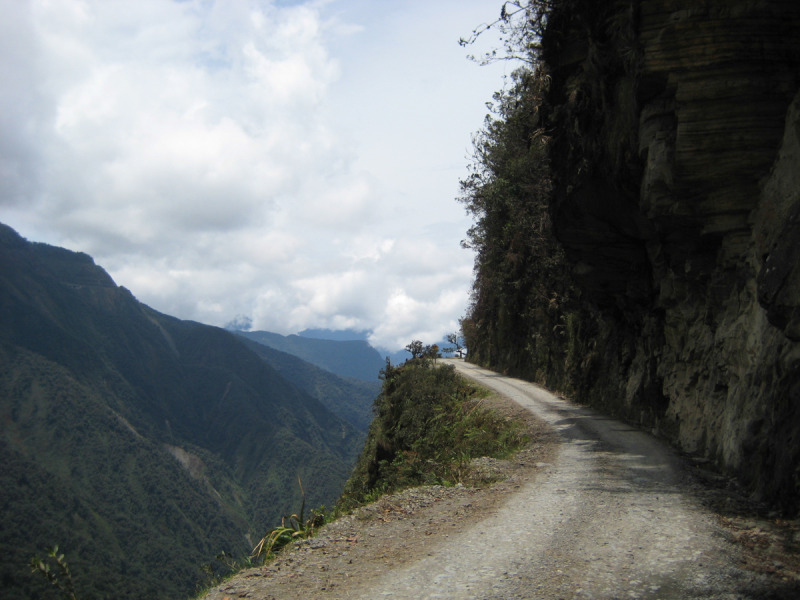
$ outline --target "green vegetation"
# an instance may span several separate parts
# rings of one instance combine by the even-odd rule
[[[253,340],[240,334],[247,345],[285,378],[294,383],[302,390],[320,402],[329,410],[347,421],[365,435],[372,418],[372,403],[382,387],[377,377],[383,363],[379,359],[379,365],[375,370],[374,382],[338,375],[288,353],[274,348],[259,341],[260,337]],[[344,346],[342,342],[331,342],[331,346],[338,344]]]
[[[269,529],[256,545],[249,559],[227,562],[225,574],[220,575],[211,565],[207,566],[209,586],[219,584],[225,576],[248,566],[269,561],[292,542],[313,537],[320,527],[355,507],[375,500],[384,494],[412,486],[428,484],[450,485],[470,480],[470,460],[483,456],[506,457],[526,443],[527,438],[517,423],[503,418],[482,405],[488,392],[458,375],[452,365],[437,366],[438,349],[415,340],[407,348],[415,357],[400,366],[393,366],[388,359],[381,373],[382,389],[374,404],[375,415],[363,450],[334,510],[328,511],[323,507],[311,511],[310,516],[305,516],[306,496],[299,476],[298,482],[302,500],[299,512],[282,517],[280,526]]]
[[[494,95],[493,116],[488,116],[484,130],[474,137],[475,154],[470,175],[461,182],[461,200],[476,220],[463,245],[476,251],[472,301],[462,325],[465,341],[473,361],[544,379],[546,375],[564,368],[559,338],[563,335],[565,315],[571,304],[572,289],[563,251],[555,237],[549,209],[551,189],[548,148],[550,140],[543,127],[540,111],[547,91],[548,79],[542,68],[534,71],[525,68],[514,73],[511,88]]]
[[[201,598],[209,589],[222,583],[238,572],[244,569],[252,566],[250,558],[246,556],[238,558],[222,550],[215,558],[215,561],[203,564],[200,568],[203,574],[203,579],[196,584],[196,591],[193,598]]]
[[[411,354],[411,360],[422,359],[420,358],[431,359],[441,358],[441,354],[438,345],[435,344],[431,345],[425,345],[421,340],[414,340],[406,346],[405,350]]]
[[[346,379],[356,379],[372,383],[378,383],[378,375],[383,363],[381,355],[364,340],[355,340],[339,341],[306,337],[295,335],[284,336],[276,333],[261,331],[235,331],[237,335],[261,344],[297,357]]]
[[[530,0],[526,2],[505,2],[497,25],[504,38],[504,52],[483,57],[484,62],[506,58],[520,61],[523,66],[514,72],[508,87],[495,95],[483,129],[473,139],[474,151],[470,174],[461,183],[460,199],[475,221],[462,245],[475,251],[475,274],[471,303],[461,325],[471,361],[527,378],[581,398],[585,387],[598,378],[594,370],[596,350],[586,344],[592,340],[597,324],[592,308],[581,295],[575,279],[576,270],[558,236],[560,219],[574,221],[577,217],[566,208],[557,208],[557,194],[563,193],[573,181],[590,180],[588,169],[614,170],[614,165],[594,165],[583,159],[591,153],[584,146],[589,138],[575,134],[576,129],[603,122],[604,107],[614,100],[606,99],[602,105],[591,104],[587,99],[598,91],[580,87],[575,79],[568,98],[554,98],[552,74],[546,60],[555,50],[549,36],[554,23],[563,24],[575,4],[574,0]],[[608,25],[599,4],[593,22],[582,26],[602,27]],[[562,176],[565,163],[574,166],[576,173],[566,179]],[[480,29],[462,43],[469,44],[484,30]],[[602,130],[592,131],[592,139],[602,136]]]
[[[631,360],[635,338],[624,339],[620,332],[640,329],[651,290],[648,251],[642,241],[645,226],[636,208],[640,189],[635,76],[641,57],[635,38],[636,11],[623,4],[576,0],[530,0],[505,3],[496,25],[504,39],[504,51],[483,57],[483,61],[514,59],[521,64],[504,90],[496,93],[483,129],[474,136],[474,152],[470,173],[461,183],[460,200],[475,220],[463,245],[476,251],[473,294],[462,328],[471,361],[537,382],[598,406],[605,406],[620,394],[617,367]],[[663,401],[655,386],[642,392],[648,404]],[[463,44],[467,45],[486,29],[480,28]],[[568,45],[575,54],[563,54]]]
[[[375,403],[375,418],[370,429],[364,449],[346,486],[339,505],[349,507],[373,500],[382,494],[406,487],[424,484],[456,484],[468,477],[470,459],[483,456],[503,457],[523,445],[525,437],[516,424],[508,422],[481,405],[486,392],[459,376],[452,365],[437,366],[429,358],[415,358],[396,368],[388,362],[382,372],[383,388]]]
[[[460,39],[459,44],[464,47],[470,46],[484,33],[490,29],[499,32],[503,45],[502,49],[494,49],[479,57],[471,55],[470,59],[483,65],[503,60],[519,61],[535,67],[541,50],[541,38],[553,7],[558,4],[564,4],[566,0],[508,0],[502,3],[499,18],[490,23],[485,23],[474,29],[468,37]]]
[[[459,331],[447,334],[446,339],[449,343],[454,346],[451,347],[444,350],[449,353],[453,353],[458,356],[462,358],[464,349],[463,344],[463,334]]]
[[[253,550],[250,559],[258,561],[266,562],[276,554],[288,544],[294,541],[311,537],[319,527],[326,523],[326,512],[324,508],[312,510],[309,518],[305,519],[305,510],[306,498],[300,477],[297,478],[302,497],[302,504],[299,512],[282,518],[280,526],[272,529],[262,538]]]
[[[70,570],[63,554],[58,554],[58,547],[57,545],[47,549],[48,558],[44,559],[37,557],[31,558],[31,569],[33,573],[37,573],[41,575],[68,600],[78,600],[75,590]],[[56,570],[50,567],[55,564]]]
[[[31,555],[58,540],[67,556],[80,597],[121,600],[148,597],[185,598],[204,577],[200,567],[219,555],[246,556],[256,540],[301,501],[295,484],[298,473],[309,486],[309,505],[331,504],[337,500],[365,435],[325,406],[321,400],[286,378],[231,332],[165,316],[141,304],[126,290],[118,287],[88,256],[25,241],[10,229],[0,224],[0,465],[0,556],[0,585],[4,597],[53,599],[56,589],[27,571]],[[346,393],[346,382],[320,372],[314,378],[319,394]],[[286,356],[286,373],[301,373]]]

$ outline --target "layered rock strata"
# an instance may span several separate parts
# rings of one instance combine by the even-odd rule
[[[575,329],[573,344],[584,353],[574,390],[581,400],[603,407],[672,439],[682,450],[715,460],[722,468],[741,477],[759,498],[771,500],[789,512],[797,512],[800,495],[800,3],[793,0],[631,0],[604,4],[588,1],[561,2],[551,17],[543,56],[551,71],[550,111],[555,189],[553,212],[556,234],[566,250],[580,295],[582,327]]]

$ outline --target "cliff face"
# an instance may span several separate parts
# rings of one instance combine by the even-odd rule
[[[552,208],[555,233],[565,249],[579,295],[578,326],[569,328],[570,344],[582,358],[563,385],[579,398],[668,436],[683,450],[713,459],[723,468],[740,476],[757,495],[796,513],[800,496],[800,78],[800,4],[793,0],[637,0],[602,3],[588,1],[561,2],[551,15],[543,53],[551,75],[547,123],[554,136],[551,152],[555,191]]]

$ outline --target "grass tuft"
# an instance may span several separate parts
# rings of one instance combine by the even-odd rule
[[[272,558],[288,544],[299,539],[306,539],[312,537],[318,528],[325,524],[328,519],[324,508],[312,510],[309,518],[305,520],[305,507],[306,499],[301,479],[298,475],[298,483],[301,491],[302,501],[299,513],[282,517],[281,525],[270,530],[259,542],[252,551],[251,560],[266,562]]]

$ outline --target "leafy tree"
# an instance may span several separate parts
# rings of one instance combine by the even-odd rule
[[[411,360],[419,358],[423,356],[425,348],[422,342],[418,340],[414,340],[406,346],[405,349],[407,351],[411,354]]]
[[[504,3],[497,25],[506,45],[505,57],[518,57],[525,63],[512,74],[509,86],[495,94],[483,127],[473,138],[473,155],[468,176],[461,181],[460,200],[475,221],[461,245],[475,251],[475,276],[470,306],[460,325],[472,360],[546,382],[549,373],[559,378],[564,370],[565,340],[570,311],[574,309],[574,288],[562,247],[556,238],[551,216],[553,185],[551,158],[553,109],[549,101],[551,78],[541,56],[541,38],[554,2],[540,0]],[[486,29],[475,30],[473,40]]]
[[[68,600],[77,600],[77,596],[75,590],[71,572],[63,554],[58,554],[58,546],[56,545],[47,549],[48,558],[44,559],[35,556],[30,560],[31,572],[40,574]],[[52,564],[57,568],[50,568]]]
[[[426,345],[422,342],[418,340],[414,340],[405,347],[405,348],[412,356],[410,360],[413,361],[421,359],[427,359],[434,360],[442,356],[438,344]]]
[[[423,350],[422,358],[429,359],[434,361],[442,356],[438,344],[434,344],[432,345],[426,345]]]
[[[493,115],[488,116],[483,130],[475,136],[473,162],[469,176],[461,182],[461,201],[475,220],[462,245],[475,251],[475,278],[471,305],[462,327],[471,355],[480,362],[496,363],[501,348],[525,349],[528,332],[550,319],[551,309],[565,296],[562,251],[553,234],[549,208],[551,185],[548,151],[549,139],[542,127],[541,116],[548,80],[542,70],[519,69],[512,75],[513,87],[494,95]]]

